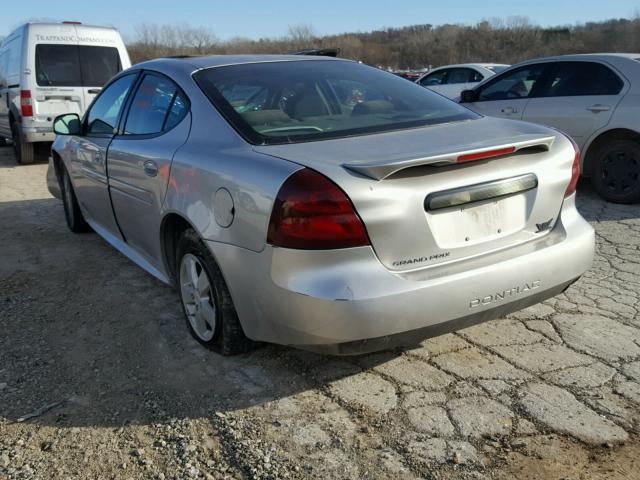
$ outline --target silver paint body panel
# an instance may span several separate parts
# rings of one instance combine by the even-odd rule
[[[216,258],[227,283],[245,333],[252,339],[283,344],[323,346],[390,335],[448,322],[489,309],[492,305],[471,306],[471,301],[534,282],[539,286],[504,299],[515,302],[575,280],[590,267],[594,248],[594,231],[576,210],[573,196],[563,198],[572,173],[573,149],[567,137],[541,126],[490,118],[340,139],[284,145],[256,146],[248,144],[216,110],[191,78],[195,70],[229,64],[265,61],[309,61],[307,57],[238,56],[177,60],[164,59],[137,65],[131,70],[159,71],[175,81],[190,99],[190,115],[172,131],[151,139],[123,140],[116,136],[108,148],[105,171],[98,169],[84,138],[58,137],[52,149],[70,170],[83,212],[94,229],[133,261],[166,283],[173,281],[161,243],[162,222],[169,215],[179,215],[195,229]],[[269,219],[278,189],[291,174],[305,166],[328,176],[349,195],[369,234],[371,246],[338,250],[310,251],[275,248],[266,242]],[[423,200],[432,193],[528,174],[536,175],[539,187],[502,198],[427,213]],[[525,140],[545,146],[507,157],[450,166],[425,165],[416,160],[454,152],[467,152]],[[382,169],[393,163],[394,171],[378,180],[344,167],[345,164]],[[148,159],[158,164],[158,175],[152,178],[141,173]],[[228,212],[215,212],[214,204],[226,209],[233,203],[232,222],[227,225]],[[88,165],[105,178],[100,182],[81,166]],[[551,220],[550,229],[540,233],[535,225]],[[222,188],[231,196],[222,202],[215,197]]]

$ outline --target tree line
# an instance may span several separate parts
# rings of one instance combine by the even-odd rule
[[[223,41],[217,38],[212,28],[175,25],[141,24],[136,29],[128,49],[134,63],[157,57],[175,55],[231,54],[250,53],[285,53],[307,48],[341,48],[341,56],[384,68],[401,69],[414,69],[453,63],[484,62],[513,63],[535,57],[560,54],[603,52],[640,52],[640,15],[630,19],[616,19],[569,26],[551,27],[536,26],[526,17],[486,20],[473,25],[447,25],[435,26],[427,24],[379,30],[363,33],[347,33],[336,35],[318,35],[311,25],[296,25],[289,27],[287,34],[280,38],[267,38],[256,40],[238,37]]]
[[[279,38],[264,38],[256,40],[242,37],[220,40],[212,27],[185,25],[164,25],[145,23],[138,25],[126,44],[133,63],[164,56],[181,55],[232,54],[254,53],[259,54],[286,53],[307,48],[341,48],[340,56],[384,68],[399,69],[416,69],[447,64],[473,62],[492,62],[512,64],[527,59],[543,56],[574,53],[613,52],[640,52],[640,13],[633,18],[608,20],[568,26],[542,27],[534,24],[526,17],[484,20],[474,25],[449,24],[437,26],[426,24],[378,30],[362,33],[345,33],[337,35],[318,35],[311,24],[291,25],[285,35]]]

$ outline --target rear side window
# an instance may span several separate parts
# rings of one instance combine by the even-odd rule
[[[537,64],[527,65],[499,75],[491,81],[479,91],[479,101],[514,100],[512,99],[528,98],[531,96],[538,83],[549,64],[545,63]]]
[[[559,62],[553,69],[544,87],[537,95],[547,97],[576,96],[607,95],[617,95],[621,90],[624,84],[620,78],[609,68],[603,64],[592,62]]]
[[[113,134],[121,111],[128,93],[137,75],[127,75],[120,78],[107,87],[94,102],[87,115],[87,134]]]
[[[125,135],[141,135],[156,134],[169,129],[176,125],[183,119],[187,112],[187,105],[184,97],[173,82],[161,76],[147,74],[136,92],[129,111],[125,127]]]
[[[75,86],[100,87],[107,83],[112,77],[122,70],[118,48],[77,45],[43,44],[37,44],[35,53],[36,73],[36,81],[39,86]]]

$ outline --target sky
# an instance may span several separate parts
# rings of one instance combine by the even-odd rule
[[[87,24],[116,26],[126,37],[132,38],[136,26],[144,22],[160,24],[185,23],[194,26],[207,26],[222,40],[238,36],[253,38],[276,37],[285,35],[289,25],[308,24],[313,26],[317,34],[332,34],[429,23],[435,25],[447,23],[474,24],[484,19],[526,16],[534,23],[544,26],[573,24],[615,18],[627,18],[640,13],[640,0],[492,0],[452,0],[448,1],[408,0],[383,1],[379,0],[207,0],[199,1],[187,0],[173,1],[127,0],[85,1],[67,0],[56,2],[49,0],[6,1],[0,16],[0,36],[5,36],[14,28],[29,19],[67,20],[80,21]]]

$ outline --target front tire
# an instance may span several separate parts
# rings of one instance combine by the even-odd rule
[[[628,204],[640,201],[640,143],[633,140],[613,140],[605,145],[597,152],[591,175],[591,180],[595,189],[605,200],[615,203]]]
[[[80,209],[71,181],[70,177],[65,167],[61,166],[62,170],[61,187],[62,198],[67,225],[70,230],[75,233],[83,233],[89,231],[90,227],[86,221]]]
[[[33,143],[25,142],[24,140],[18,124],[14,122],[12,126],[12,140],[17,163],[22,165],[27,164],[33,164],[35,157],[35,149]]]
[[[221,272],[211,253],[193,229],[187,229],[182,235],[178,243],[176,259],[178,288],[187,325],[194,338],[201,344],[222,355],[233,355],[250,351],[255,343],[246,337],[240,323],[228,289]]]

